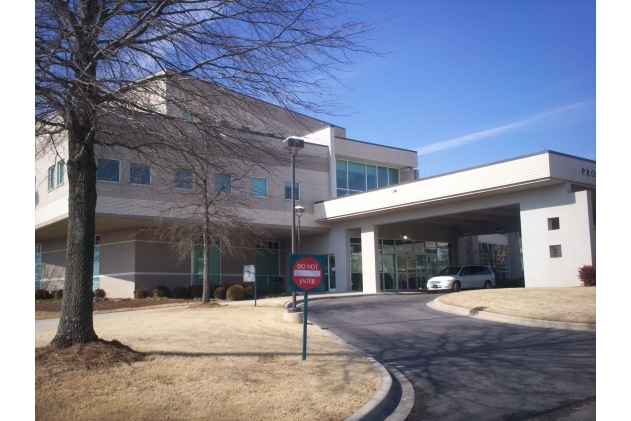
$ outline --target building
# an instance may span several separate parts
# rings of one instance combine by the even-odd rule
[[[240,98],[248,104],[233,121],[216,114],[213,118],[223,127],[239,125],[241,132],[270,132],[275,135],[261,138],[261,146],[272,152],[266,170],[255,168],[237,177],[227,171],[215,174],[215,182],[229,194],[246,194],[250,199],[242,211],[273,236],[273,240],[259,245],[244,259],[222,257],[221,248],[214,248],[210,263],[211,283],[241,283],[244,264],[255,264],[257,284],[272,284],[286,278],[288,256],[291,250],[291,175],[289,154],[283,150],[282,137],[299,136],[305,139],[305,148],[298,153],[296,163],[296,204],[306,208],[299,220],[302,252],[327,255],[326,290],[331,291],[360,291],[417,290],[433,275],[448,264],[494,263],[498,278],[525,279],[525,286],[578,286],[577,268],[595,263],[595,162],[551,151],[544,152],[418,180],[417,152],[349,139],[344,128],[248,98]],[[127,152],[103,150],[97,153],[98,168],[94,280],[94,288],[103,288],[110,297],[132,297],[134,291],[142,286],[151,291],[160,284],[171,287],[201,283],[200,247],[193,247],[188,258],[178,262],[166,241],[158,241],[146,230],[164,211],[165,198],[155,191],[186,191],[190,174],[183,172],[162,173],[149,162],[141,162]],[[56,289],[63,287],[66,246],[68,187],[66,181],[63,144],[56,154],[49,151],[36,158],[36,288]],[[192,103],[190,109],[172,105],[166,99],[151,107],[190,123],[199,115]],[[257,119],[252,107],[265,107],[266,120]],[[168,84],[161,88],[168,93]]]

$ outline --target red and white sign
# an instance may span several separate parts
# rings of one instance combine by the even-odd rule
[[[323,272],[322,266],[314,259],[309,257],[305,257],[296,261],[292,269],[292,274],[294,282],[297,286],[303,289],[308,290],[312,289],[318,286],[322,280]]]

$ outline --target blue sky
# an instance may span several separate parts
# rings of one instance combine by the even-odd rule
[[[596,6],[594,1],[530,0],[487,1],[483,0],[396,0],[390,3],[383,1],[368,2],[362,13],[367,18],[387,19],[369,46],[388,55],[384,58],[370,57],[362,60],[358,70],[343,75],[343,84],[350,88],[339,98],[352,115],[328,117],[324,119],[346,128],[348,138],[419,151],[418,166],[421,178],[548,149],[596,160]]]

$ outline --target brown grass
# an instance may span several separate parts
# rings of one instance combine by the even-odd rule
[[[566,288],[520,288],[464,291],[441,296],[438,300],[444,304],[512,316],[575,323],[596,323],[596,287],[582,287]]]
[[[93,314],[100,314],[116,312],[139,310],[186,305],[195,301],[189,300],[177,299],[165,300],[143,299],[117,299],[109,300],[105,301],[93,302]],[[61,309],[61,301],[40,301],[35,303],[35,320],[59,318]]]
[[[301,360],[302,325],[282,322],[282,309],[273,307],[229,306],[214,304],[147,314],[137,314],[94,322],[99,337],[108,340],[115,339],[146,355],[143,360],[129,364],[125,361],[96,366],[83,359],[71,370],[55,369],[52,360],[36,362],[36,416],[38,420],[99,419],[152,420],[266,420],[290,419],[313,420],[343,420],[365,404],[381,385],[381,378],[376,369],[366,360],[330,340],[314,327],[309,327],[308,356],[306,362]],[[46,346],[55,334],[54,330],[36,334],[36,346]]]

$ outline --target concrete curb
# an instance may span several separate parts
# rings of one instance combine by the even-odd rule
[[[351,350],[365,358],[373,364],[379,371],[382,377],[382,383],[380,388],[365,405],[344,421],[405,421],[413,408],[415,396],[414,390],[412,385],[402,373],[394,367],[388,364],[382,364],[373,357],[364,351],[350,344],[331,332],[322,328],[316,324],[310,323],[313,326],[317,328],[327,337],[337,343]],[[402,395],[400,401],[394,411],[386,417],[384,413],[390,404],[394,393],[392,376],[394,376],[400,384],[402,389]],[[349,296],[328,296],[314,297],[314,300],[319,300],[341,298],[348,298],[356,295]],[[303,305],[303,300],[296,300],[296,306]],[[291,300],[284,305],[285,309],[292,305]]]
[[[518,317],[499,314],[453,306],[441,303],[437,298],[425,304],[429,307],[436,310],[459,315],[479,318],[485,320],[504,323],[536,327],[571,330],[588,331],[596,331],[596,324],[576,323],[553,321]]]
[[[336,335],[326,330],[315,324],[311,324],[320,330],[327,337],[337,343],[353,351],[370,361],[379,371],[382,377],[382,383],[380,388],[365,405],[344,421],[375,421],[379,420],[398,421],[404,421],[411,411],[414,401],[414,393],[412,385],[409,382],[398,370],[390,366],[386,367],[364,351],[348,343]],[[399,404],[393,413],[386,418],[383,413],[389,405],[394,392],[392,376],[389,368],[400,383],[403,390],[401,401],[403,405]],[[410,388],[412,391],[410,395]]]

